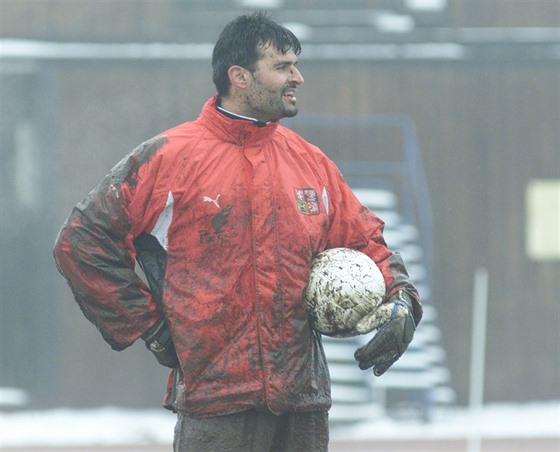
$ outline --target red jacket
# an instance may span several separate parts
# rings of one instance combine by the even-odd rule
[[[182,369],[171,374],[165,406],[199,416],[230,413],[252,408],[269,408],[273,413],[327,409],[330,405],[330,380],[319,334],[310,329],[302,297],[313,255],[329,247],[348,247],[361,250],[375,260],[384,274],[389,296],[402,287],[417,300],[417,295],[399,258],[388,250],[382,236],[383,222],[358,202],[335,165],[317,148],[277,122],[260,127],[249,121],[229,119],[215,109],[215,98],[208,100],[198,120],[182,124],[144,143],[116,165],[96,189],[75,207],[60,233],[55,246],[55,258],[86,317],[95,324],[111,347],[118,350],[130,346],[164,315],[168,321]],[[142,252],[150,288],[136,275],[134,260]],[[422,311],[418,303],[416,314],[418,321]]]

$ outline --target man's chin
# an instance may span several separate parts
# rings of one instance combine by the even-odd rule
[[[292,107],[294,108],[285,109],[284,113],[284,117],[292,117],[296,116],[298,112],[298,108],[296,107]]]
[[[296,116],[298,112],[298,108],[294,106],[292,106],[288,108],[283,108],[280,115],[276,118],[275,119],[271,118],[270,121],[274,122],[279,120],[283,118],[288,118]]]

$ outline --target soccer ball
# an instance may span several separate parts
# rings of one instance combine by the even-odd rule
[[[316,255],[311,266],[309,281],[303,295],[312,328],[326,335],[343,337],[357,335],[354,331],[356,324],[367,314],[372,312],[383,302],[386,290],[384,280],[381,272],[373,260],[363,253],[356,250],[345,248],[335,248],[326,250]]]

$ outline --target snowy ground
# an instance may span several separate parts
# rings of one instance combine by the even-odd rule
[[[55,409],[43,411],[0,411],[0,450],[10,447],[74,447],[82,449],[86,446],[121,445],[171,445],[175,420],[174,415],[161,409],[149,410],[129,410],[111,407],[106,408],[83,410]],[[479,432],[483,438],[560,438],[560,401],[544,403],[488,405],[476,416],[470,416],[467,410],[459,408],[437,411],[432,422],[426,423],[414,420],[399,421],[383,418],[365,424],[332,431],[332,441],[350,441],[406,439],[466,439]]]

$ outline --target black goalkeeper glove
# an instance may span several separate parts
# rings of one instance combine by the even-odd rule
[[[147,348],[153,353],[160,364],[170,368],[176,368],[179,364],[174,344],[167,323],[163,319],[158,322],[142,336]]]
[[[412,339],[416,326],[413,315],[412,300],[406,292],[400,290],[378,309],[376,318],[370,318],[369,327],[374,327],[378,329],[374,337],[364,346],[355,351],[355,358],[359,364],[360,369],[364,370],[373,367],[374,376],[381,376],[396,362],[405,351]]]

